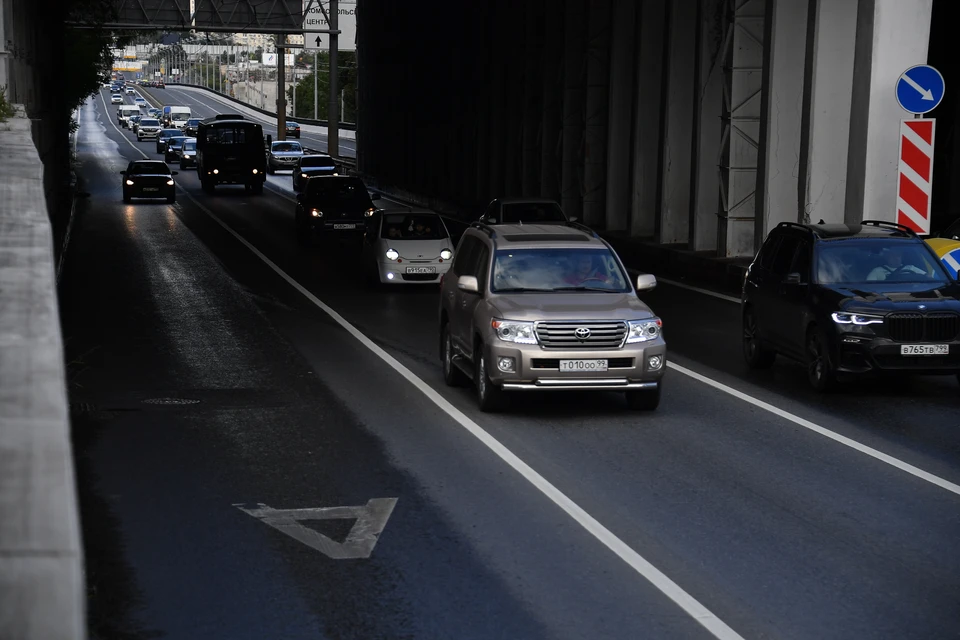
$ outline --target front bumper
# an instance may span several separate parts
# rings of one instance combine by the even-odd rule
[[[293,169],[296,165],[299,158],[295,157],[290,158],[278,157],[274,157],[269,160],[270,166],[275,169]]]
[[[153,131],[139,130],[138,128],[138,135],[143,138],[151,138],[156,139],[159,133],[158,131]]]
[[[185,166],[194,166],[196,160],[195,156],[191,155],[181,156],[179,161]]]
[[[367,219],[363,218],[350,219],[316,218],[308,215],[308,219],[310,227],[314,232],[325,233],[348,234],[361,234],[365,232]]]
[[[398,263],[394,261],[378,262],[378,272],[381,283],[390,284],[412,284],[439,283],[444,274],[449,270],[452,261],[439,262],[435,261],[424,263]],[[408,273],[408,269],[425,269],[434,269],[433,273]]]
[[[839,373],[852,374],[891,373],[909,373],[926,375],[949,374],[960,374],[960,341],[944,341],[933,343],[920,341],[907,343],[896,342],[887,338],[851,333],[839,333],[833,348],[835,368]],[[944,355],[901,355],[900,348],[902,344],[948,344],[950,353]]]
[[[217,184],[252,184],[258,182],[262,183],[266,181],[266,176],[263,170],[258,169],[256,175],[249,169],[222,169],[218,168],[216,175],[210,169],[206,173],[205,179]]]
[[[146,185],[148,186],[125,186],[125,192],[126,196],[132,198],[166,199],[175,196],[175,186],[164,185],[159,187]],[[158,191],[146,191],[147,188],[156,188]]]
[[[491,335],[486,345],[486,359],[489,364],[487,373],[492,382],[501,385],[506,390],[634,390],[655,388],[666,372],[666,345],[662,338],[643,343],[625,345],[619,349],[574,350],[544,349],[537,345],[520,345],[504,342]],[[608,367],[607,371],[583,371],[569,372],[560,370],[559,360],[607,360]],[[503,371],[499,366],[502,358],[513,359],[513,371]],[[650,359],[657,355],[661,361],[655,369],[650,364]]]

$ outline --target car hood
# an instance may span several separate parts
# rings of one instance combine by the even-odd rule
[[[561,293],[524,293],[493,295],[491,302],[500,316],[505,319],[524,321],[571,321],[634,320],[654,317],[652,311],[633,293],[559,292]]]
[[[896,311],[936,311],[941,310],[960,311],[960,287],[955,283],[934,283],[872,282],[842,285],[822,286],[822,292],[825,302],[832,303],[838,310],[871,313],[884,313]]]
[[[409,240],[395,240],[387,238],[380,238],[380,244],[383,252],[390,248],[394,249],[399,253],[401,258],[410,260],[423,259],[434,259],[439,257],[440,253],[444,248],[453,251],[449,239]]]

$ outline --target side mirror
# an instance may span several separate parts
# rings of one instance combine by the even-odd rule
[[[127,171],[125,170],[123,170],[118,173],[121,175],[126,175],[127,173]]]
[[[479,284],[477,279],[475,276],[465,275],[459,277],[457,284],[459,289],[464,292],[475,293],[479,293]]]
[[[370,197],[371,197],[371,200],[380,200],[382,195],[378,192],[373,192]]]
[[[175,170],[171,172],[171,175],[178,175],[179,172]]]
[[[656,287],[657,283],[655,276],[651,274],[641,274],[637,276],[636,289],[638,293],[640,292],[653,290]]]
[[[495,218],[489,218],[485,221],[483,221],[484,223],[491,224],[497,224],[497,219]]]
[[[783,281],[785,285],[786,284],[801,284],[801,274],[797,272],[793,272],[786,275]]]

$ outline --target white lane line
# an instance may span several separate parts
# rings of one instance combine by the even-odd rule
[[[889,465],[957,495],[960,495],[960,486],[880,451],[796,415],[680,365],[668,361],[668,367],[702,383],[795,424]]]
[[[242,236],[201,203],[190,193],[181,187],[181,191],[201,210],[259,258],[273,271],[314,305],[323,311],[362,344],[392,368],[459,424],[558,506],[587,531],[693,618],[719,640],[744,640],[741,636],[692,596],[623,541],[476,423],[401,363],[357,329],[339,314],[283,270]],[[147,158],[145,153],[137,147],[113,123],[114,127],[131,146]]]

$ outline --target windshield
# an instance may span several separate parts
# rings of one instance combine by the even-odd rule
[[[297,152],[302,151],[300,144],[295,142],[281,142],[277,143],[274,143],[272,149],[275,152]]]
[[[502,218],[499,222],[503,224],[515,224],[521,222],[527,224],[543,222],[564,222],[566,219],[561,209],[556,203],[515,203],[515,204],[502,204]]]
[[[342,181],[335,178],[318,177],[310,180],[308,184],[308,194],[316,199],[329,205],[337,205],[347,208],[354,208],[365,209],[373,207],[365,186],[359,181]]]
[[[608,249],[522,249],[497,251],[494,265],[492,290],[502,292],[582,290],[592,290],[604,292],[630,292],[630,288],[627,279],[614,255]]]
[[[301,167],[319,167],[333,169],[335,168],[335,164],[331,158],[316,158],[306,157],[301,160]]]
[[[947,277],[940,262],[934,258],[922,243],[878,240],[863,241],[836,241],[821,244],[816,256],[816,272],[818,282],[822,284],[849,284],[871,282],[946,283]]]
[[[165,163],[159,162],[134,162],[128,172],[128,173],[137,174],[165,174],[169,173],[169,169]]]
[[[189,119],[187,122],[188,125],[193,126],[198,126],[201,121],[198,119]]]
[[[398,240],[434,240],[448,237],[446,230],[437,214],[421,213],[419,214],[384,214],[380,233],[382,238]]]
[[[158,120],[154,119],[145,119],[141,118],[140,122],[141,126],[159,126]]]
[[[178,135],[181,131],[178,129],[168,129],[161,131],[161,137],[172,137]]]
[[[196,143],[195,141],[191,141],[189,142],[184,142],[183,145],[183,149],[186,151],[194,151],[196,148]]]

